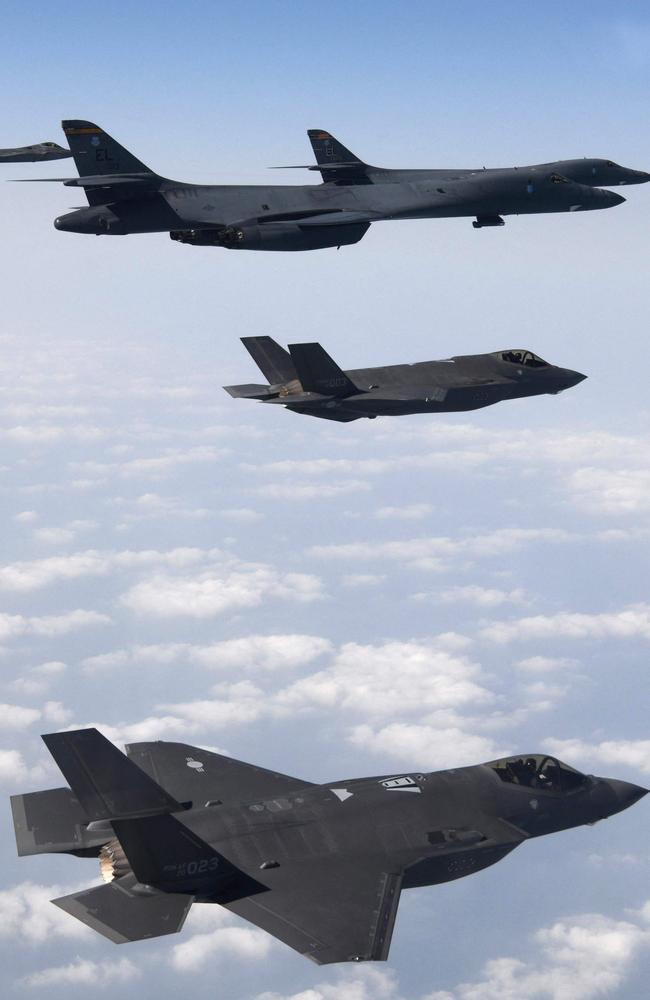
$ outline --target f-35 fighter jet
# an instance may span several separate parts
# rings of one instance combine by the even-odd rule
[[[460,411],[482,408],[502,400],[549,393],[555,394],[583,381],[586,376],[578,372],[550,365],[529,350],[519,349],[501,351],[480,355],[457,356],[444,360],[343,371],[318,343],[292,344],[287,352],[271,338],[265,336],[240,338],[270,384],[248,384],[223,387],[231,396],[282,405],[293,411],[326,419],[347,422],[363,417]]]
[[[23,147],[0,149],[0,163],[5,162],[35,162],[64,159],[72,156],[71,151],[62,147],[55,143],[50,141],[45,142]]]
[[[624,810],[646,794],[646,789],[623,781],[587,776],[545,754],[527,755],[434,773],[407,773],[315,784],[183,744],[155,742],[128,745],[126,757],[93,728],[42,737],[70,786],[11,797],[19,855],[62,853],[98,858],[106,884],[79,891],[52,902],[117,944],[178,932],[193,902],[219,903],[319,964],[387,959],[401,890],[451,881],[490,866],[530,838],[594,822]]]
[[[357,243],[372,223],[384,220],[474,217],[474,227],[502,226],[504,215],[587,211],[619,205],[626,199],[597,185],[635,184],[650,180],[650,174],[621,167],[612,161],[599,159],[569,160],[516,168],[474,169],[394,170],[371,166],[358,158],[331,135],[320,129],[308,131],[317,164],[306,169],[320,171],[321,185],[198,185],[171,180],[156,174],[97,125],[87,121],[69,120],[62,122],[80,177],[60,180],[67,186],[84,188],[90,206],[56,218],[54,225],[59,231],[102,235],[169,231],[171,238],[187,244],[256,250],[309,250]]]

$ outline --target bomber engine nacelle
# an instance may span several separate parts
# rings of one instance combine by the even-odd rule
[[[366,234],[370,223],[358,223],[345,225],[308,227],[293,223],[284,222],[225,227],[221,229],[198,229],[170,232],[171,239],[183,243],[200,246],[216,246],[232,249],[275,251],[298,251],[341,246],[357,243]]]

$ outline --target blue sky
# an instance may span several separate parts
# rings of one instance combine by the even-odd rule
[[[38,734],[65,726],[97,724],[118,743],[151,738],[182,739],[316,780],[480,761],[502,752],[548,749],[583,769],[648,784],[647,673],[650,610],[647,573],[650,501],[647,376],[649,190],[638,186],[614,212],[509,219],[504,229],[475,232],[468,219],[375,225],[358,246],[305,254],[250,254],[176,245],[164,234],[107,239],[56,233],[51,220],[81,198],[57,185],[2,185],[1,515],[4,527],[0,566],[0,779],[4,796],[60,783]],[[61,137],[61,117],[95,119],[150,166],[168,176],[197,181],[294,182],[297,176],[267,173],[273,164],[310,162],[307,127],[327,127],[366,160],[390,166],[505,165],[592,154],[648,170],[647,96],[650,71],[650,21],[642,4],[575,6],[459,3],[359,4],[217,3],[103,5],[22,3],[3,12],[1,147]],[[3,992],[69,997],[92,986],[128,998],[148,992],[241,998],[320,1000],[581,1000],[601,996],[637,1000],[650,973],[646,804],[609,821],[526,845],[499,865],[467,880],[404,895],[388,967],[320,970],[210,907],[196,908],[181,938],[118,949],[56,912],[49,898],[97,880],[96,862],[64,858],[16,859],[8,809],[1,830],[0,942]],[[590,377],[573,391],[440,418],[417,417],[333,426],[227,397],[221,385],[257,378],[239,336],[321,341],[344,368],[523,346]],[[66,176],[69,164],[2,167],[4,177]]]

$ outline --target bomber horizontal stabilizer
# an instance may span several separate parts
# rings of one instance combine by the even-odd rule
[[[327,171],[347,171],[354,170],[358,172],[360,166],[359,161],[349,161],[351,162],[332,163],[327,165]],[[288,165],[272,166],[267,169],[306,169],[310,171],[316,171],[321,172],[324,167],[310,163],[309,165]]]
[[[175,933],[181,930],[194,898],[189,894],[160,892],[148,886],[140,885],[131,873],[118,880],[52,900],[55,905],[113,942],[119,944]]]

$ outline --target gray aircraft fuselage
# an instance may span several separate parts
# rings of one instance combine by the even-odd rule
[[[5,162],[15,163],[20,162],[37,162],[63,159],[72,157],[71,151],[60,146],[53,142],[48,141],[28,146],[0,149],[0,163]]]
[[[55,227],[62,231],[103,235],[169,231],[172,238],[188,244],[222,246],[232,249],[303,250],[357,243],[374,221],[474,217],[476,227],[503,225],[502,216],[595,210],[620,204],[626,199],[600,186],[644,183],[650,175],[599,159],[567,160],[515,168],[406,170],[383,169],[361,162],[326,132],[309,130],[318,164],[324,183],[317,185],[199,185],[171,180],[155,174],[93,122],[69,121],[62,123],[81,176],[63,183],[84,188],[91,206],[56,218]]]
[[[445,360],[341,371],[324,366],[331,361],[319,345],[289,345],[290,359],[296,366],[296,377],[281,384],[225,386],[233,397],[254,399],[267,403],[280,404],[295,412],[340,421],[348,421],[363,417],[468,411],[488,406],[504,400],[544,394],[556,394],[583,381],[587,377],[578,372],[548,364],[528,350],[520,349],[478,355],[456,356]],[[255,343],[269,338],[244,338],[244,342],[255,358]],[[318,349],[324,358],[323,369],[318,369],[319,355],[311,362],[310,351]]]
[[[59,853],[98,857],[106,884],[78,891],[53,902],[117,944],[178,932],[193,902],[217,903],[253,923],[318,963],[387,959],[401,890],[451,881],[490,866],[528,839],[598,821],[626,809],[646,794],[646,790],[628,782],[586,775],[545,754],[527,755],[435,772],[406,772],[316,784],[184,744],[157,742],[131,744],[125,757],[94,728],[46,735],[44,740],[71,787],[12,796],[12,808],[19,855]]]
[[[626,782],[584,775],[560,765],[579,785],[569,788],[547,787],[538,779],[529,786],[504,780],[499,775],[502,761],[435,772],[400,772],[374,777],[340,780],[230,807],[193,808],[182,814],[182,822],[242,870],[253,874],[264,862],[278,861],[278,868],[322,856],[354,857],[361,866],[369,857],[383,857],[390,870],[404,871],[403,888],[440,884],[492,865],[525,840],[598,821],[630,806],[646,793],[644,789]],[[535,760],[538,767],[545,761],[557,768],[555,759],[543,754],[518,756],[513,761]],[[206,900],[217,894],[206,882]],[[180,889],[178,885],[164,884],[165,891]]]

